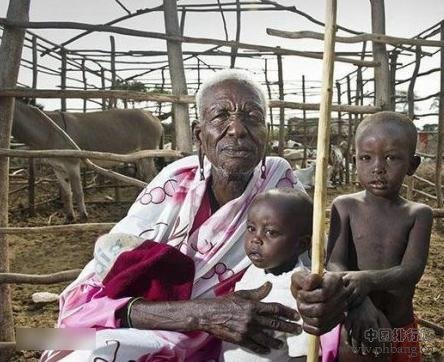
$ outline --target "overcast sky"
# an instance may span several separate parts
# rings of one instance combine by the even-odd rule
[[[242,14],[241,42],[285,47],[289,49],[322,51],[323,43],[315,40],[291,40],[268,36],[265,31],[267,27],[291,31],[310,30],[322,32],[322,28],[293,13],[273,11],[275,12],[248,12]],[[75,0],[70,1],[52,0],[31,0],[30,21],[70,21],[101,24],[127,14],[114,0]],[[386,34],[402,37],[413,37],[425,29],[444,19],[444,0],[386,0]],[[287,93],[296,93],[285,98],[300,101],[300,83],[303,73],[312,87],[312,98],[307,101],[316,101],[323,61],[298,57],[284,57],[284,76]],[[371,32],[370,0],[338,0],[338,24],[363,32]],[[186,13],[185,35],[199,37],[225,39],[222,19],[220,13]],[[116,50],[165,50],[165,42],[160,40],[131,37],[116,34]],[[157,12],[144,15],[116,24],[120,26],[143,30],[164,32],[163,13]],[[97,49],[110,50],[109,33],[96,33],[87,36],[69,45],[68,49]],[[323,0],[290,1],[280,0],[281,5],[293,5],[317,19],[324,21],[325,11]],[[439,72],[431,76],[418,79],[415,89],[419,96],[423,96],[437,92],[439,88]],[[38,30],[33,31],[56,43],[66,40],[80,32],[69,30]],[[252,70],[261,82],[264,78],[263,71],[264,59],[239,59],[235,65]],[[119,0],[131,11],[161,4],[160,0]],[[55,88],[60,83],[59,79],[39,74],[39,88]],[[433,57],[425,57],[421,64],[421,72],[439,66],[439,53]],[[335,62],[335,79],[339,78],[355,69],[353,65]],[[234,13],[226,13],[229,37],[231,41],[235,36],[235,20]],[[227,67],[230,60],[222,57],[209,57],[203,58],[207,63]],[[40,63],[55,69],[61,65],[46,56],[38,59]],[[359,51],[362,45],[337,44],[336,51],[347,50]],[[269,57],[270,76],[272,80],[277,78],[275,57]],[[19,81],[30,85],[30,71],[22,68]],[[0,0],[0,16],[5,17],[9,0]],[[400,80],[411,75],[414,67],[408,67],[397,75]],[[189,44],[184,44],[184,50],[205,49],[212,47]],[[161,72],[155,72],[143,79],[159,80]],[[49,108],[58,108],[60,101],[45,101]],[[126,77],[133,75],[134,71],[120,71],[119,76]],[[429,103],[423,102],[421,113],[429,112]],[[187,73],[187,80],[191,83],[195,80],[196,74]],[[203,3],[203,1],[178,1],[179,4]],[[159,58],[137,58],[141,61],[163,60]],[[88,76],[88,81],[98,85],[98,79]],[[413,60],[412,56],[399,59],[403,63]],[[364,78],[372,76],[372,70],[364,72]],[[78,72],[69,72],[72,77],[79,77]],[[197,63],[194,59],[186,63],[192,65]],[[29,50],[25,50],[24,56],[29,58]],[[129,65],[119,65],[118,68],[129,68]],[[437,48],[423,48],[427,51],[433,51]],[[398,89],[407,89],[408,83]],[[80,86],[79,82],[70,84]],[[227,3],[231,0],[220,0]],[[277,92],[276,86],[273,92]]]

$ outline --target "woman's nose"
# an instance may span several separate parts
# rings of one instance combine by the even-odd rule
[[[241,138],[246,136],[247,132],[247,131],[243,122],[243,117],[239,114],[235,114],[230,117],[230,122],[228,132],[229,135],[234,137]]]

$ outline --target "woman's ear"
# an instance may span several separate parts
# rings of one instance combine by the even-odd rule
[[[408,172],[407,170],[407,175],[410,176],[412,176],[415,172],[419,166],[421,162],[421,160],[420,156],[415,154],[411,157]]]
[[[194,120],[191,126],[192,128],[193,142],[198,146],[202,144],[201,137],[201,127],[200,122]]]

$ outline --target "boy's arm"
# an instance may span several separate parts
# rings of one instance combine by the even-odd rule
[[[416,211],[416,215],[414,224],[409,234],[407,246],[400,265],[388,269],[378,270],[370,270],[348,273],[344,278],[345,282],[353,280],[361,285],[366,284],[369,291],[399,289],[402,287],[413,287],[420,279],[424,271],[427,260],[433,217],[431,208],[425,205],[420,205]]]
[[[335,272],[350,270],[350,252],[349,243],[350,233],[349,216],[347,204],[347,200],[341,197],[334,200],[331,207],[330,224],[330,228],[327,247],[327,251],[326,264],[327,270]]]

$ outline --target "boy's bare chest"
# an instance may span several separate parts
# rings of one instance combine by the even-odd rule
[[[351,240],[355,251],[359,269],[380,269],[394,266],[400,263],[404,254],[407,244],[412,222],[409,216],[401,212],[394,214],[390,213],[372,212],[372,210],[361,210],[350,218]]]

